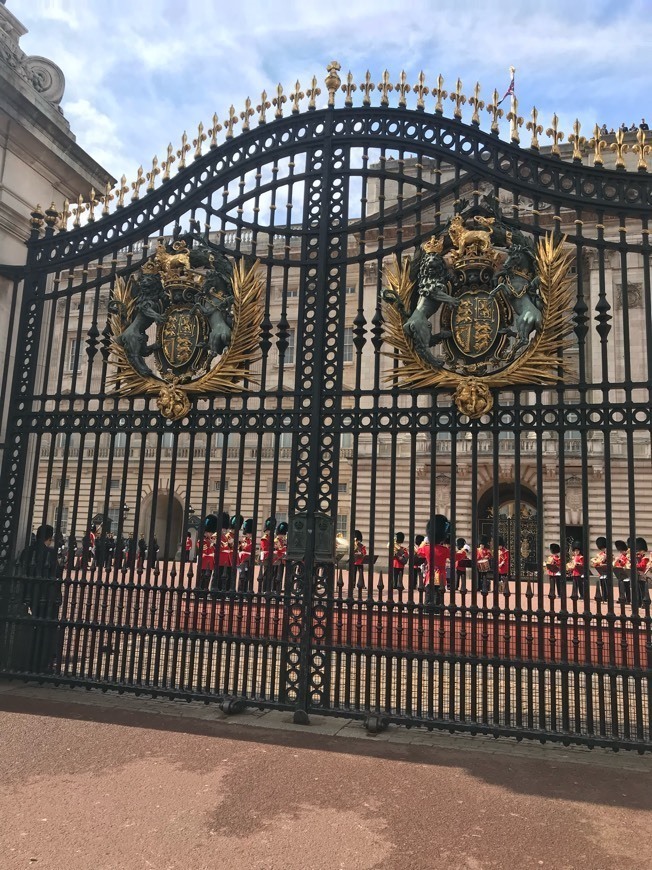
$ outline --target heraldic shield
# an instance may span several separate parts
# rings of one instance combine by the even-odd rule
[[[204,236],[199,236],[197,223],[193,222],[190,231],[171,243],[160,240],[154,254],[126,280],[117,277],[109,307],[110,352],[116,370],[112,380],[120,396],[157,395],[157,404],[164,417],[171,420],[181,419],[191,408],[190,395],[204,396],[237,391],[243,378],[251,381],[250,366],[256,360],[263,312],[261,301],[263,289],[256,262],[248,262],[243,258],[234,263]],[[151,356],[156,372],[147,362]]]
[[[572,258],[564,239],[551,234],[539,240],[536,246],[521,230],[507,223],[496,201],[488,196],[480,206],[473,206],[454,216],[439,232],[422,245],[413,258],[406,257],[386,272],[387,287],[382,291],[385,341],[395,349],[389,355],[400,363],[387,378],[403,388],[421,390],[440,387],[452,391],[459,412],[475,419],[489,412],[493,404],[492,388],[545,384],[562,379],[568,365],[558,351],[568,345],[573,325],[573,294],[569,272]],[[440,328],[433,333],[433,321]]]

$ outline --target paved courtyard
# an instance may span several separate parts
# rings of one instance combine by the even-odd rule
[[[227,719],[216,707],[3,682],[0,686],[0,725],[3,747],[0,757],[0,850],[2,868],[46,868],[50,870],[214,870],[403,870],[513,868],[640,870],[652,866],[652,756],[448,735],[393,728],[372,738],[354,721],[314,718],[311,727],[293,726],[289,714],[250,712]]]

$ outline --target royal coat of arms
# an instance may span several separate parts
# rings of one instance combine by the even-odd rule
[[[521,230],[508,226],[494,200],[488,200],[484,206],[476,206],[454,216],[440,231],[421,246],[414,258],[405,257],[386,273],[387,287],[383,290],[385,339],[395,350],[389,355],[400,363],[387,378],[394,383],[410,389],[442,388],[452,390],[459,412],[476,419],[493,407],[492,388],[550,383],[562,378],[569,364],[559,352],[570,344],[568,337],[573,328],[573,289],[569,269],[572,258],[563,239],[549,234],[535,245]],[[433,321],[439,325],[433,332]]]
[[[120,396],[157,395],[157,404],[164,417],[171,420],[181,419],[191,408],[190,395],[204,396],[235,392],[243,379],[252,380],[249,371],[259,346],[259,330],[263,315],[261,300],[263,289],[256,262],[248,263],[242,258],[234,263],[204,236],[199,235],[197,223],[193,222],[190,231],[170,243],[160,240],[154,254],[128,279],[117,277],[109,307],[110,351],[116,370],[112,378]]]

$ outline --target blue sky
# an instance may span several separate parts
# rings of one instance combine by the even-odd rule
[[[271,94],[280,81],[288,93],[298,77],[304,90],[315,73],[323,86],[326,64],[334,58],[361,83],[368,68],[377,84],[387,67],[395,84],[403,68],[413,85],[421,68],[431,86],[440,72],[449,91],[459,75],[468,97],[479,80],[485,101],[495,88],[506,90],[509,65],[515,65],[519,111],[527,120],[531,106],[536,104],[545,130],[555,110],[567,135],[576,116],[582,123],[582,132],[589,136],[596,120],[615,126],[651,115],[649,62],[652,43],[652,0],[616,3],[609,0],[478,2],[358,0],[331,0],[327,3],[192,0],[7,0],[7,6],[30,31],[20,42],[26,54],[47,56],[61,67],[67,80],[62,107],[80,144],[118,178],[124,171],[132,179],[140,162],[147,168],[155,152],[161,159],[170,140],[177,148],[184,128],[192,140],[200,120],[208,127],[214,111],[222,120],[232,102],[240,112],[248,95],[256,106],[263,88]],[[464,106],[464,117],[470,119],[471,110]]]

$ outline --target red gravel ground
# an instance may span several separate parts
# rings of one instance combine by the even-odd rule
[[[491,868],[552,868],[556,870],[648,870],[652,865],[652,759],[626,754],[517,746],[511,742],[441,736],[431,745],[402,742],[416,738],[416,731],[355,738],[287,730],[251,726],[245,723],[212,721],[200,705],[198,718],[171,716],[150,700],[153,712],[125,708],[124,699],[106,697],[106,704],[81,704],[66,689],[40,697],[6,689],[0,692],[0,867],[51,870],[306,870],[487,870]]]

